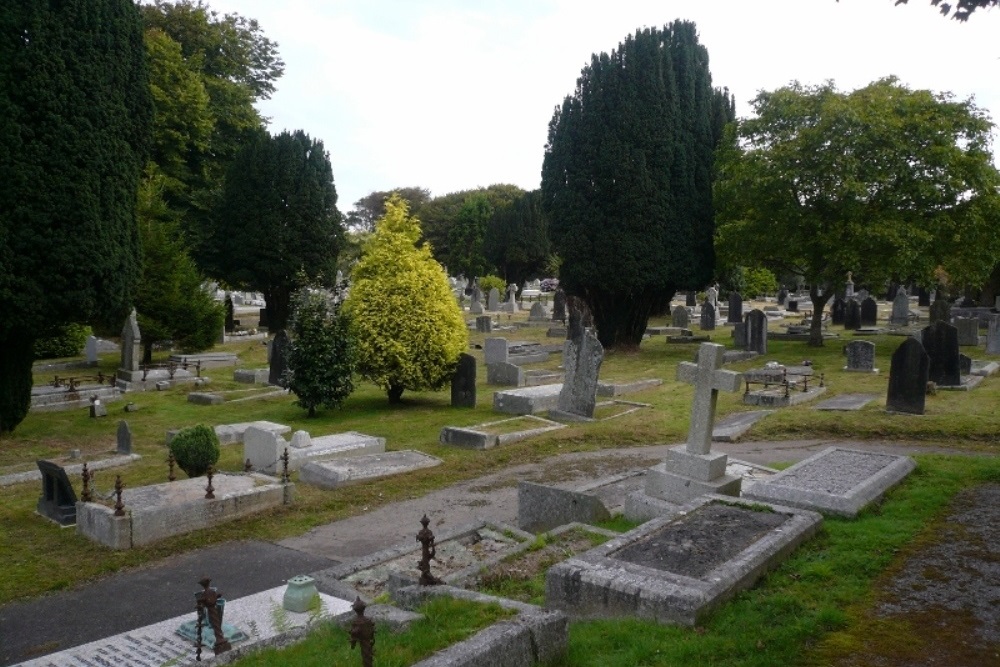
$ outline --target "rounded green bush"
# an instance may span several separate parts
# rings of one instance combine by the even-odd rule
[[[480,288],[484,294],[488,294],[492,288],[496,287],[500,293],[502,299],[505,295],[507,285],[503,279],[494,275],[488,275],[479,277],[478,282]]]
[[[180,430],[170,442],[169,448],[180,468],[190,477],[197,477],[205,474],[210,466],[214,465],[218,461],[220,454],[219,440],[212,428],[200,424]]]
[[[88,336],[92,334],[91,327],[81,324],[72,323],[58,327],[53,335],[37,339],[34,346],[34,354],[36,359],[53,359],[77,356],[84,347]]]

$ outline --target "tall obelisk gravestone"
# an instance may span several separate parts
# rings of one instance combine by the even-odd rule
[[[742,478],[726,475],[727,454],[710,452],[717,398],[720,390],[737,391],[741,388],[742,374],[721,369],[725,346],[709,343],[701,343],[697,364],[683,362],[678,365],[677,379],[695,385],[690,427],[686,444],[671,448],[667,453],[664,462],[647,471],[645,491],[646,495],[674,503],[682,503],[706,493],[716,493],[739,496]]]

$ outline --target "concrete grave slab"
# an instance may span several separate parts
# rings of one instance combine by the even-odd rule
[[[381,453],[385,451],[385,439],[353,431],[310,438],[309,445],[304,447],[293,447],[278,434],[251,426],[246,429],[244,436],[244,459],[249,460],[254,470],[271,474],[278,472],[281,466],[280,458],[287,447],[289,455],[289,470],[296,470],[309,461],[325,460],[364,454]]]
[[[439,443],[477,449],[487,449],[521,440],[550,431],[565,428],[564,424],[532,415],[523,415],[515,418],[494,421],[466,427],[445,426],[439,434]],[[523,427],[513,428],[519,424]]]
[[[111,456],[103,459],[91,459],[87,457],[73,459],[68,457],[48,459],[61,465],[65,471],[74,481],[79,482],[82,471],[83,459],[87,459],[88,470],[95,471],[124,466],[141,459],[141,455],[133,453],[132,454]],[[40,481],[43,474],[37,468],[8,474],[0,476],[0,487],[27,482]]]
[[[187,402],[199,405],[219,405],[225,402],[225,398],[223,396],[216,393],[200,392],[190,392],[187,396]]]
[[[820,410],[849,411],[859,410],[875,399],[879,396],[872,394],[843,394],[838,396],[825,400],[817,404],[813,409]]]
[[[268,384],[269,368],[263,368],[261,369],[235,369],[233,373],[233,380],[238,383],[255,384]]]
[[[766,512],[746,501],[716,495],[709,495],[694,499],[683,505],[676,515],[657,518],[602,545],[551,567],[546,578],[546,600],[549,607],[566,611],[571,617],[584,618],[638,617],[666,623],[693,626],[709,612],[742,590],[749,588],[769,569],[774,568],[798,546],[818,530],[822,517],[816,512],[772,505]]]
[[[276,423],[264,420],[258,420],[258,421],[218,425],[214,429],[222,445],[237,443],[242,442],[246,430],[251,426],[255,428],[281,435],[291,432],[291,426]]]
[[[988,377],[996,374],[1000,368],[1000,363],[992,361],[973,360],[972,363],[971,375],[976,375],[984,377]]]
[[[556,384],[542,385],[494,392],[493,409],[497,412],[519,415],[536,414],[546,412],[557,407],[559,397],[563,384]]]
[[[721,419],[714,425],[712,433],[712,440],[718,442],[735,442],[743,435],[757,422],[773,412],[773,410],[759,410],[731,414]]]
[[[937,389],[941,391],[969,391],[977,387],[983,380],[985,376],[972,374],[968,375],[960,376],[960,383],[956,385],[937,385]]]
[[[832,447],[796,464],[767,480],[755,485],[744,494],[746,498],[783,504],[853,518],[864,508],[906,477],[916,467],[916,463],[909,457],[836,447]]]
[[[336,488],[348,483],[398,474],[418,469],[436,466],[442,463],[441,459],[413,450],[398,451],[360,455],[336,460],[308,462],[301,466],[299,480],[323,488]]]
[[[518,528],[536,533],[547,531],[559,526],[576,521],[581,523],[590,524],[610,519],[611,515],[608,509],[600,499],[594,495],[521,480],[518,485]]]
[[[804,391],[795,388],[787,392],[783,387],[774,387],[743,393],[743,404],[774,408],[786,407],[812,401],[826,392],[827,387],[815,385]]]
[[[597,396],[604,397],[614,397],[643,391],[662,385],[663,380],[659,378],[651,378],[629,381],[599,381],[597,387]]]
[[[173,536],[216,525],[285,504],[291,488],[277,482],[274,478],[263,475],[217,473],[213,479],[215,499],[205,499],[207,479],[202,477],[141,487],[126,488],[122,497],[126,514],[118,518],[110,506],[92,502],[77,502],[77,531],[92,540],[114,549],[126,549],[151,543]]]

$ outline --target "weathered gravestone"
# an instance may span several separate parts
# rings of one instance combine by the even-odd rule
[[[470,314],[480,315],[485,311],[482,302],[482,291],[477,283],[474,283],[472,287],[471,298],[471,302],[469,310]]]
[[[727,323],[732,324],[742,323],[743,317],[743,298],[736,290],[729,293],[728,302],[728,306]]]
[[[671,314],[671,323],[673,327],[682,328],[687,328],[689,325],[689,313],[687,307],[678,305],[673,310]]]
[[[892,355],[886,405],[887,411],[921,415],[924,414],[930,359],[919,340],[908,336]]]
[[[870,295],[867,289],[862,289],[857,291],[854,297],[859,303]]]
[[[517,294],[518,288],[516,284],[511,283],[507,287],[506,291],[507,295],[506,301],[502,304],[501,309],[502,311],[512,313],[519,312],[519,306],[517,302]]]
[[[733,325],[733,333],[734,345],[737,350],[746,350],[748,341],[747,338],[747,326],[745,322],[740,322]]]
[[[669,449],[664,461],[647,472],[645,491],[647,495],[674,503],[682,503],[705,493],[718,493],[739,496],[741,478],[726,474],[727,454],[710,452],[715,413],[719,390],[738,391],[741,387],[742,374],[721,369],[725,347],[717,344],[701,343],[698,364],[682,362],[678,365],[677,378],[695,386],[687,444]]]
[[[98,354],[97,339],[94,335],[87,336],[85,347],[85,353],[87,364],[95,367],[98,363]]]
[[[755,352],[761,355],[767,354],[767,342],[768,322],[767,317],[764,312],[758,309],[754,309],[745,317],[746,339],[746,350]]]
[[[844,352],[847,358],[847,364],[843,369],[847,371],[862,372],[877,372],[878,369],[874,368],[875,345],[872,341],[856,340],[850,342],[844,346]]]
[[[122,332],[121,353],[121,358],[118,377],[127,381],[138,379],[140,373],[139,368],[142,355],[142,347],[141,334],[137,320],[136,310],[133,308],[125,322]]]
[[[268,379],[268,384],[285,387],[286,385],[285,373],[287,369],[287,359],[290,342],[287,332],[281,329],[275,336],[271,343],[270,350],[270,359]]]
[[[988,329],[986,347],[987,354],[1000,354],[1000,315],[995,315],[990,318]]]
[[[685,306],[689,307],[693,307],[697,305],[697,295],[695,291],[690,291],[686,293],[685,300]]]
[[[859,303],[853,299],[847,300],[844,324],[845,330],[856,330],[861,328],[861,309]]]
[[[918,295],[918,307],[929,307],[931,304],[931,291],[923,287],[919,287],[917,297]]]
[[[224,331],[227,333],[232,333],[235,329],[234,306],[231,294],[230,295],[227,291],[224,302],[225,310]]]
[[[492,318],[488,315],[478,315],[476,318],[476,328],[477,332],[484,333],[492,332]]]
[[[593,332],[584,328],[582,324],[583,313],[571,304],[569,319],[568,337],[564,344],[563,358],[564,378],[556,409],[551,415],[561,418],[572,417],[592,418],[595,410],[599,371],[603,361],[604,351],[603,347]]]
[[[890,283],[887,289],[885,296],[885,301],[893,301],[899,292],[901,287],[894,283]]]
[[[799,303],[798,299],[789,298],[786,302],[786,310],[795,313],[799,312]]]
[[[867,297],[860,305],[860,322],[862,327],[873,327],[877,325],[878,313],[877,302],[871,297]]]
[[[838,295],[834,300],[831,307],[831,322],[835,325],[842,325],[845,323],[846,315],[846,301]]]
[[[565,323],[566,319],[566,293],[561,289],[557,289],[553,297],[553,311],[552,320]]]
[[[64,526],[74,525],[76,521],[76,509],[77,497],[64,469],[56,463],[44,460],[37,460],[36,463],[42,475],[42,494],[39,499],[36,507],[38,513]]]
[[[845,282],[845,297],[849,298],[853,297],[855,292],[854,291],[855,285],[852,279],[852,272],[847,272],[847,279]]]
[[[545,307],[540,301],[533,303],[529,312],[528,322],[549,322],[549,317]]]
[[[462,353],[459,358],[455,373],[451,383],[451,406],[476,408],[476,377],[477,371],[475,358],[468,354]]]
[[[786,303],[789,294],[787,290],[782,287],[779,291],[777,295],[777,302],[778,306],[784,306]]]
[[[490,312],[495,312],[499,311],[499,302],[500,296],[498,288],[495,287],[490,289],[487,300],[487,310]]]
[[[484,361],[487,366],[498,363],[505,363],[509,362],[509,344],[506,338],[497,337],[486,338],[484,342]]]
[[[956,317],[954,321],[954,325],[957,331],[958,346],[978,346],[979,342],[979,321],[977,317]]]
[[[942,386],[957,386],[962,384],[959,363],[959,350],[957,329],[952,325],[942,322],[937,322],[921,330],[921,340],[923,347],[930,359],[929,374],[928,379]]]
[[[906,325],[909,321],[909,298],[905,288],[899,287],[893,298],[893,302],[892,313],[890,317],[890,323],[897,326]]]
[[[712,302],[706,299],[701,308],[700,321],[700,326],[701,330],[714,330],[716,322],[716,309]]]
[[[932,324],[936,322],[941,322],[950,323],[951,319],[951,307],[947,300],[939,296],[933,303],[930,308],[929,315],[929,322]]]
[[[120,420],[117,428],[116,441],[116,453],[128,455],[132,453],[132,434],[128,422],[124,420]]]

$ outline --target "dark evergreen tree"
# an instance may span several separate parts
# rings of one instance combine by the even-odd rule
[[[541,207],[541,192],[536,190],[525,194],[512,203],[499,207],[489,220],[483,242],[486,258],[493,264],[508,283],[522,284],[525,280],[542,275],[551,253],[548,231],[547,219]]]
[[[594,55],[582,72],[573,95],[568,95],[551,120],[542,171],[543,206],[548,214],[554,250],[562,260],[560,283],[569,294],[582,297],[591,309],[602,345],[608,348],[638,346],[651,313],[662,311],[677,289],[701,289],[710,279],[714,270],[712,186],[713,151],[724,119],[731,119],[733,106],[730,95],[712,90],[707,50],[699,44],[694,23],[677,21],[660,29],[644,29],[629,37],[611,54]]]
[[[420,222],[424,240],[430,243],[434,258],[441,263],[447,265],[450,272],[457,273],[448,263],[451,253],[450,237],[452,228],[456,223],[467,199],[476,194],[484,195],[492,208],[496,209],[519,198],[525,191],[519,187],[509,184],[494,184],[487,187],[456,192],[436,197],[415,209],[415,213]]]
[[[310,288],[301,289],[293,296],[294,310],[290,326],[291,334],[291,345],[288,352],[288,388],[298,397],[296,404],[307,410],[309,418],[316,416],[316,407],[337,408],[353,392],[354,346],[349,334],[347,319],[340,316],[341,295],[337,286],[332,292]]]
[[[132,304],[140,263],[140,243],[135,219],[136,195],[148,148],[152,110],[139,13],[132,0],[63,0],[59,2],[4,2],[0,9],[0,268],[0,432],[11,432],[26,415],[30,402],[33,339],[49,330],[72,321],[119,325]]]
[[[304,285],[303,281],[331,283],[335,280],[337,256],[343,242],[343,233],[330,161],[321,141],[312,139],[301,130],[263,137],[242,149],[228,170],[213,232],[206,245],[210,274],[235,287],[264,293],[267,304],[269,330],[276,331],[284,329],[289,319],[291,294]]]
[[[480,192],[467,197],[449,231],[449,253],[447,263],[449,270],[456,275],[477,276],[483,275],[491,270],[490,263],[485,256],[483,243],[488,222],[494,212],[494,208],[489,199],[484,193]]]

